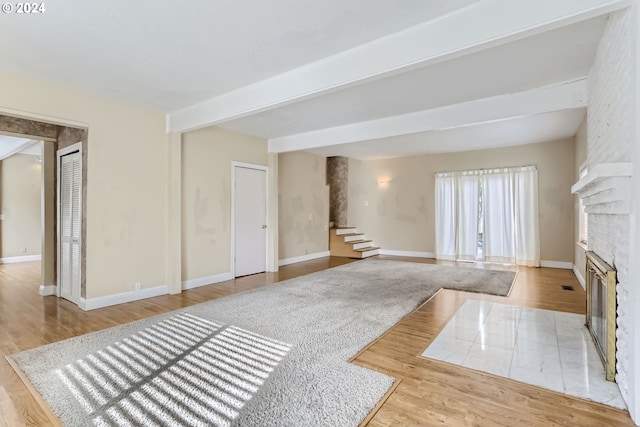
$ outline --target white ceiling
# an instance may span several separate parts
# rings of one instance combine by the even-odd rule
[[[584,83],[609,13],[629,5],[625,0],[403,0],[284,0],[235,2],[228,0],[193,0],[187,4],[165,0],[85,2],[66,0],[48,4],[46,13],[27,17],[5,13],[0,30],[0,70],[22,74],[56,84],[167,113],[167,131],[181,132],[213,124],[269,139],[270,151],[308,150],[321,155],[346,155],[362,159],[399,156],[433,152],[469,150],[558,139],[573,135],[584,115],[588,94]]]
[[[22,154],[37,155],[41,154],[39,141],[35,141],[28,138],[21,138],[10,136],[0,135],[0,160],[2,160],[18,153]]]
[[[0,55],[3,69],[44,79],[66,86],[133,103],[164,112],[170,112],[343,51],[455,10],[478,0],[271,0],[267,1],[193,0],[186,2],[166,0],[118,0],[82,2],[71,0],[59,0],[47,5],[45,14],[28,16],[4,15],[0,27]]]

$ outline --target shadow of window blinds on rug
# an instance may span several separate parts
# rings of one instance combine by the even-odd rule
[[[72,363],[56,372],[63,382],[97,426],[148,425],[209,425],[221,426],[230,425],[246,402],[251,399],[270,374],[291,349],[290,345],[235,327],[209,321],[187,313],[180,313]]]

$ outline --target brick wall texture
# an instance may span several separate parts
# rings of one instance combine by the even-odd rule
[[[635,100],[633,76],[633,51],[632,36],[635,32],[633,14],[627,9],[611,14],[598,48],[595,60],[588,77],[589,104],[587,116],[588,164],[590,169],[600,163],[623,162],[631,162],[633,136],[632,115]],[[618,312],[617,347],[617,374],[616,379],[625,400],[629,401],[629,385],[633,379],[629,377],[631,370],[629,331],[633,327],[631,314],[633,309],[629,295],[629,254],[630,226],[629,215],[589,214],[589,224],[588,247],[617,269],[619,283],[617,289]]]

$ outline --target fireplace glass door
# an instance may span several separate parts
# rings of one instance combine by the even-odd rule
[[[592,268],[589,272],[592,290],[591,295],[591,318],[590,320],[593,336],[601,350],[605,355],[607,352],[607,341],[606,337],[607,325],[607,319],[606,315],[607,309],[607,289],[606,282],[602,280],[597,271]]]
[[[606,380],[615,381],[616,345],[616,271],[599,257],[592,252],[587,252],[586,276],[587,280],[587,306],[586,325],[591,334],[606,371]]]

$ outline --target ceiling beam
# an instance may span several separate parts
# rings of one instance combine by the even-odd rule
[[[220,123],[286,105],[306,99],[408,71],[483,50],[612,12],[630,5],[632,0],[484,0],[438,19],[414,26],[340,53],[210,99],[195,105],[167,114],[167,132],[182,132]]]
[[[383,138],[429,131],[442,130],[548,112],[587,107],[588,100],[586,78],[572,82],[511,94],[502,95],[424,111],[308,132],[269,140],[269,152],[286,152]]]

